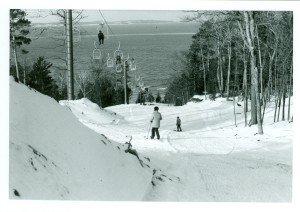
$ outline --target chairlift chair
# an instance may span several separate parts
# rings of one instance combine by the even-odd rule
[[[116,67],[116,71],[117,73],[121,73],[122,71],[122,65],[121,64],[117,64]]]
[[[144,82],[140,81],[139,84],[140,87],[143,87],[144,86]]]
[[[133,57],[132,59],[131,57],[130,62],[130,69],[131,71],[135,71],[136,69],[136,65]]]
[[[107,66],[108,68],[112,68],[114,66],[114,62],[113,59],[110,58],[109,53],[108,52],[107,62]]]
[[[80,42],[81,38],[81,36],[80,31],[78,27],[74,27],[73,30],[73,41],[76,42]]]
[[[116,50],[114,53],[114,57],[116,61],[116,64],[120,64],[123,58],[123,54],[121,50]]]
[[[101,51],[98,49],[94,49],[93,52],[93,59],[98,60],[102,59],[101,58]]]
[[[109,58],[108,60],[107,58],[107,66],[108,68],[112,68],[114,65],[114,64],[113,60]]]
[[[135,75],[135,81],[138,82],[139,81],[141,77],[137,75]]]
[[[136,65],[133,63],[131,63],[130,68],[131,71],[135,71],[136,69]]]
[[[117,88],[122,86],[122,83],[118,81],[117,80],[115,87],[116,90]]]

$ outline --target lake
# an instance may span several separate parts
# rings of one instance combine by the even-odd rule
[[[94,41],[98,42],[97,33],[100,28],[105,34],[105,38],[104,45],[100,47],[101,52],[103,57],[106,58],[108,52],[112,58],[114,52],[118,47],[120,41],[120,49],[127,58],[128,53],[130,58],[134,57],[137,67],[137,71],[129,73],[131,77],[130,81],[134,80],[134,75],[136,74],[141,76],[144,82],[144,86],[149,87],[154,94],[159,90],[163,94],[166,87],[175,71],[171,67],[175,60],[174,53],[177,52],[188,50],[192,40],[192,35],[196,33],[198,29],[198,23],[186,23],[172,22],[170,23],[147,23],[115,24],[109,25],[113,34],[104,26],[102,29],[100,25],[94,24],[85,24],[83,23],[75,25],[74,38],[80,40],[74,44],[74,54],[75,62],[74,67],[75,73],[79,70],[89,69],[94,48]],[[33,41],[27,48],[30,52],[31,57],[43,56],[53,63],[55,67],[62,66],[63,62],[60,58],[65,58],[65,48],[57,46],[63,38],[62,33],[64,28],[49,26],[49,28],[43,36]],[[108,36],[105,32],[109,31]],[[80,30],[80,36],[77,35]],[[114,72],[114,68],[110,71]]]

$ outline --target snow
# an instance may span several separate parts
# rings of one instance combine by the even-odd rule
[[[190,102],[186,105],[177,107],[163,104],[141,105],[137,104],[119,105],[106,108],[102,108],[87,99],[68,101],[60,101],[60,105],[52,99],[17,83],[11,81],[10,157],[10,197],[18,199],[62,199],[85,200],[128,200],[161,201],[256,202],[290,202],[292,198],[292,146],[293,124],[286,121],[273,123],[274,101],[267,105],[264,122],[264,135],[258,135],[256,126],[244,127],[243,106],[236,106],[237,128],[234,124],[233,102],[219,97],[214,101],[206,100],[196,103]],[[147,139],[150,125],[150,118],[155,105],[158,106],[163,118],[160,129],[161,139]],[[125,152],[129,140],[142,162],[133,155]],[[181,118],[183,132],[175,132],[177,115]],[[16,197],[13,193],[13,189],[20,191],[21,197]]]
[[[60,106],[55,100],[30,89],[23,85],[16,83],[11,78],[10,83],[10,178],[9,184],[10,198],[17,199],[35,199],[98,200],[141,200],[145,192],[151,184],[152,177],[152,170],[146,166],[142,167],[137,158],[133,155],[124,152],[125,146],[114,142],[86,127],[79,122],[67,107]],[[91,109],[97,111],[96,105],[89,105]],[[15,189],[21,195],[15,196]],[[147,163],[144,157],[142,160]]]
[[[238,127],[234,127],[233,102],[218,97],[215,101],[205,100],[199,103],[190,102],[186,105],[177,107],[160,104],[156,104],[163,117],[160,130],[161,140],[155,140],[146,139],[149,128],[151,114],[155,105],[142,105],[134,104],[114,106],[92,112],[88,107],[80,107],[82,100],[64,102],[60,102],[69,106],[82,123],[99,133],[104,131],[108,137],[122,144],[128,137],[132,136],[132,144],[137,151],[149,157],[154,165],[161,168],[167,176],[171,176],[179,182],[175,183],[168,181],[158,184],[144,196],[144,201],[229,201],[282,202],[291,201],[292,195],[292,130],[293,124],[285,121],[273,124],[273,103],[267,106],[264,123],[264,135],[258,135],[256,126],[244,127],[243,107],[236,105],[237,123]],[[104,115],[114,112],[119,115],[121,121],[108,123]],[[181,118],[184,132],[174,132],[177,115]],[[97,125],[94,119],[89,120],[88,115],[84,118],[81,114],[98,114]]]

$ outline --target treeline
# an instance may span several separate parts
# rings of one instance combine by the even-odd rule
[[[31,21],[27,19],[27,15],[25,11],[18,9],[10,9],[10,47],[11,51],[10,66],[10,75],[14,76],[15,80],[24,84],[36,90],[57,100],[63,100],[67,99],[67,64],[62,62],[62,66],[58,68],[41,56],[35,59],[37,61],[30,61],[27,59],[30,52],[26,50],[25,46],[31,43],[30,33],[34,30],[31,25]],[[105,67],[105,60],[95,60],[91,59],[89,70],[75,70],[75,84],[76,98],[88,98],[92,101],[103,107],[124,103],[124,83],[122,77],[108,71]],[[66,46],[66,38],[56,40],[54,39],[53,47],[61,47]],[[52,10],[52,15],[58,15],[65,23],[65,10],[58,10],[54,12]],[[127,86],[127,99],[131,94],[131,89]],[[42,28],[40,32],[33,32],[37,35],[42,34],[46,29]],[[65,61],[65,58],[59,58],[61,61]],[[78,17],[80,17],[77,21],[81,20],[80,12]]]
[[[174,69],[178,72],[168,87],[165,98],[167,102],[178,105],[186,103],[194,94],[203,94],[207,93],[213,98],[216,93],[228,99],[238,95],[243,96],[245,104],[245,124],[248,125],[247,116],[247,105],[248,98],[251,102],[251,119],[250,124],[258,124],[259,128],[259,133],[262,133],[262,125],[266,104],[272,100],[276,104],[274,117],[274,121],[279,119],[280,106],[282,107],[281,114],[281,119],[285,121],[285,98],[292,96],[293,78],[293,13],[285,11],[236,11],[232,12],[220,11],[214,11],[204,12],[198,11],[195,16],[187,18],[189,20],[196,20],[201,23],[198,31],[192,38],[192,43],[188,51],[182,53],[177,57]],[[288,121],[290,118],[290,108],[288,104]]]

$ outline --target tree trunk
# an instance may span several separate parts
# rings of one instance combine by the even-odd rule
[[[251,34],[252,31],[250,30],[251,26],[250,21],[250,17],[252,12],[244,12],[245,19],[246,25],[246,34],[248,43],[248,47],[250,54],[251,77],[251,125],[257,124],[257,108],[256,93],[258,89],[258,83],[257,78],[258,78],[257,74],[256,61],[254,52],[253,33]]]
[[[276,117],[278,105],[278,97],[277,99],[275,94],[275,105],[274,118],[273,122],[275,123],[276,121]]]
[[[18,61],[17,50],[17,46],[15,41],[15,37],[13,35],[13,50],[15,63],[16,69],[17,79],[20,80],[19,71]]]
[[[254,50],[255,46],[254,45],[254,36],[255,38],[254,29],[254,21],[253,12],[249,11],[245,11],[244,14],[246,30],[246,35],[248,43],[248,48],[250,52],[251,76],[251,120],[252,124],[258,124],[258,132],[259,134],[263,134],[263,132],[261,120],[261,112],[260,97],[258,88],[258,71],[256,65],[256,60]]]
[[[277,111],[278,109],[277,114],[277,123],[279,120],[280,111],[281,107],[281,103],[282,91],[282,85],[280,89],[279,87],[280,91],[278,95],[278,108]]]
[[[269,90],[268,95],[269,102],[270,100],[270,96],[271,96],[273,92],[272,91],[273,87],[272,80],[272,70],[273,62],[276,52],[276,48],[273,53],[270,57],[269,64],[269,73],[268,86]]]
[[[26,84],[26,62],[27,64],[26,60],[26,56],[24,59],[23,72],[23,82],[25,86]]]
[[[234,83],[234,87],[236,88],[238,96],[240,92],[240,84],[238,78],[238,54],[236,50],[236,55],[235,66],[235,70],[234,74],[235,72],[234,77],[235,75]]]
[[[206,96],[206,91],[207,93],[206,86],[206,73],[205,66],[204,57],[202,49],[201,49],[202,63],[202,65],[204,73],[203,72],[204,80],[204,90],[205,94],[204,92],[205,96],[205,99],[207,99]],[[218,74],[217,72],[217,76],[218,78]],[[209,58],[208,61],[209,63]],[[209,69],[209,64],[208,67]]]
[[[237,128],[236,117],[236,112],[235,103],[236,105],[235,100],[235,95],[233,95],[233,99],[234,111],[234,115],[235,125]]]
[[[260,101],[260,97],[259,93],[256,93],[257,103],[257,111],[258,127],[258,132],[259,134],[263,134],[262,122],[261,115],[261,108]]]
[[[217,47],[218,58],[217,73],[218,88],[221,95],[221,89],[222,91],[221,87],[221,83],[220,68],[220,59],[221,55],[220,57],[219,44],[219,40],[218,43],[218,49]],[[204,67],[204,64],[203,65]]]
[[[196,84],[197,86],[196,77],[196,73],[194,71],[194,94],[197,94]]]
[[[248,104],[248,100],[247,102],[248,95],[248,91],[247,86],[248,88],[247,81],[247,66],[246,57],[245,48],[244,50],[244,59],[243,57],[244,65],[243,82],[244,98],[244,110],[245,122],[245,126],[247,126],[247,120]]]
[[[292,79],[293,71],[293,62],[291,62],[291,69],[290,73],[289,88],[289,92],[288,107],[288,121],[290,121],[290,101],[291,97],[292,85],[292,81],[293,77]]]
[[[227,100],[229,100],[229,91],[230,85],[229,87],[230,81],[230,73],[231,69],[230,71],[231,67],[231,43],[229,43],[228,48],[228,65],[227,80],[227,89],[226,87],[227,93]]]
[[[282,121],[286,120],[285,119],[285,105],[286,89],[286,82],[285,71],[283,71],[283,82],[282,87],[283,85],[282,100]]]
[[[222,59],[222,55],[220,51],[220,65],[219,63],[220,67],[220,73],[221,87],[221,93],[220,91],[222,98],[223,96],[223,88],[224,90],[223,81],[223,73],[222,66],[223,64]]]
[[[261,56],[260,43],[258,31],[257,24],[256,26],[256,34],[258,46],[259,61],[259,65],[260,81],[260,93],[263,94],[263,75],[262,77],[263,69]]]

